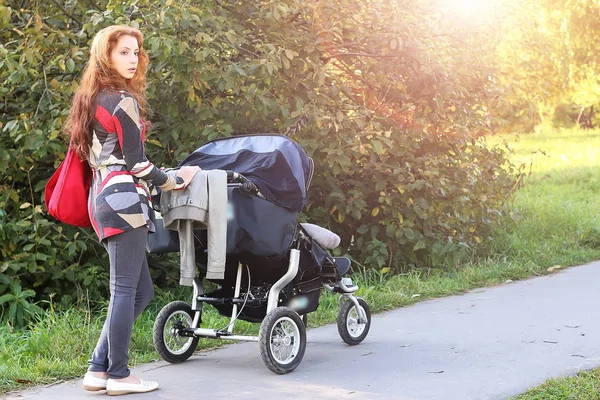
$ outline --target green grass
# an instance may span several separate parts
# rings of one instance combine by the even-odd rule
[[[466,261],[455,270],[436,270],[428,273],[416,271],[391,277],[372,270],[357,272],[354,277],[361,287],[358,294],[369,302],[373,312],[381,312],[427,299],[461,293],[467,290],[549,273],[547,268],[558,265],[564,267],[600,259],[600,224],[597,216],[600,203],[597,193],[600,186],[600,131],[564,131],[556,133],[504,136],[515,150],[515,160],[533,164],[532,172],[511,203],[515,217],[496,229],[490,254],[483,259]],[[87,367],[87,357],[91,354],[104,320],[104,313],[92,313],[83,307],[61,311],[49,310],[27,332],[11,332],[5,327],[0,327],[0,394],[38,384],[44,384],[82,376]],[[130,364],[134,365],[160,359],[152,345],[152,327],[155,315],[162,306],[175,299],[191,300],[191,292],[186,288],[178,288],[170,292],[161,292],[135,324],[130,351]],[[595,391],[598,387],[598,372],[589,372],[576,377],[554,380],[523,395],[520,399],[596,399]],[[318,311],[309,315],[309,328],[335,321],[339,308],[336,295],[323,294]],[[213,328],[224,327],[229,321],[207,307],[203,316],[204,326]],[[259,324],[237,323],[235,332],[257,334]],[[215,340],[201,339],[200,350],[224,344]]]
[[[529,390],[523,394],[512,398],[512,400],[600,400],[600,370],[581,372],[575,376],[551,379],[538,387]]]
[[[600,221],[598,211],[600,208],[600,131],[578,131],[572,130],[540,134],[512,135],[503,137],[515,151],[514,160],[532,166],[530,175],[525,179],[525,185],[517,193],[511,205],[516,212],[514,224],[508,223],[495,232],[494,237],[499,243],[496,259],[500,259],[504,256],[509,260],[521,263],[531,263],[542,266],[558,265],[573,265],[600,258]]]

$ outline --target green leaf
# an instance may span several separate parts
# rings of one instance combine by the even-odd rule
[[[416,250],[425,249],[426,247],[426,243],[424,242],[426,241],[420,240],[414,245],[413,250],[414,251],[418,251]]]
[[[381,142],[374,140],[370,142],[371,143],[376,153],[379,155],[382,153],[383,148]]]
[[[12,294],[6,294],[1,296],[0,297],[0,304],[3,304],[9,302],[13,300],[15,300],[15,296]]]
[[[158,147],[163,147],[161,142],[155,139],[148,139],[150,140],[146,140],[146,142]]]
[[[12,120],[7,123],[6,124],[3,129],[3,132],[12,131],[16,128],[19,121],[17,120]]]
[[[26,59],[29,64],[34,65],[35,65],[36,61],[34,55],[34,54],[31,49],[26,49],[24,53]]]

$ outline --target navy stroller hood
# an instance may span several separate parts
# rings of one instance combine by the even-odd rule
[[[218,169],[238,172],[257,185],[267,200],[294,212],[300,212],[307,202],[307,192],[312,176],[313,166],[312,161],[299,145],[286,136],[274,134],[236,136],[214,140],[202,145],[178,165],[195,165],[207,170]]]

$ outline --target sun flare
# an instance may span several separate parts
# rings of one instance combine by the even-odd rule
[[[482,14],[486,13],[497,7],[498,0],[445,0],[444,3],[447,8],[463,16],[468,17],[475,17]]]

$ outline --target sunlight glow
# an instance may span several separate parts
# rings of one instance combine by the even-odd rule
[[[444,4],[446,8],[457,13],[464,17],[469,17],[476,18],[493,10],[498,7],[498,0],[445,0]]]

